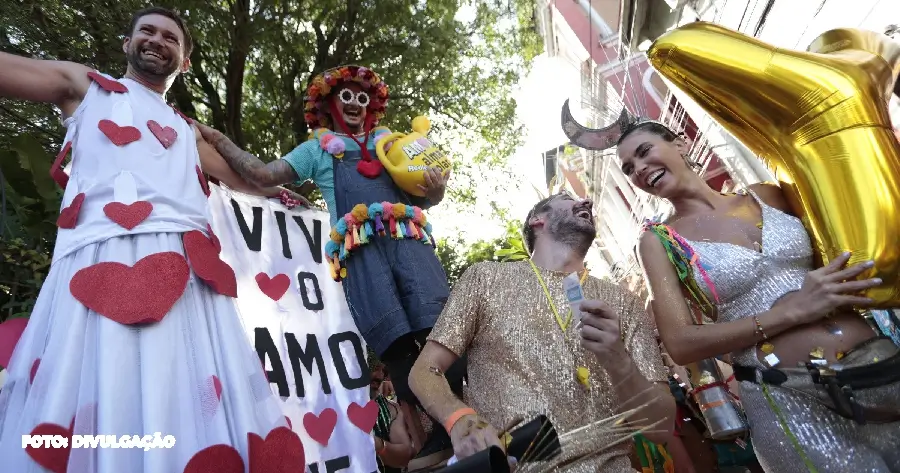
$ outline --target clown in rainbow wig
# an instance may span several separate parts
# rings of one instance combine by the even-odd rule
[[[305,105],[305,120],[312,131],[311,138],[280,159],[267,163],[240,149],[222,134],[202,125],[201,133],[243,178],[253,183],[300,183],[310,179],[318,186],[326,202],[331,218],[331,240],[325,248],[334,279],[341,282],[354,320],[366,341],[390,370],[399,399],[413,405],[417,403],[407,384],[408,373],[450,293],[446,276],[434,250],[434,242],[424,210],[441,202],[450,175],[431,168],[425,174],[424,197],[411,196],[397,187],[376,156],[375,143],[391,131],[377,125],[384,116],[388,99],[388,87],[374,71],[365,67],[349,65],[327,70],[313,78],[307,90]],[[420,451],[420,456],[443,451],[433,443]],[[446,441],[437,445],[450,446]]]

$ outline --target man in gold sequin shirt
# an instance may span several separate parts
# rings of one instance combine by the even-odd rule
[[[564,439],[562,455],[553,460],[557,464],[579,458],[559,471],[619,473],[633,472],[628,457],[631,441],[608,447],[615,437],[600,433],[598,428],[587,428],[576,435],[577,442],[570,442],[565,433],[647,403],[632,419],[638,426],[659,423],[647,437],[659,444],[669,440],[676,408],[667,386],[667,375],[653,333],[653,325],[639,298],[609,281],[583,277],[582,325],[571,319],[562,281],[567,274],[584,271],[584,259],[596,233],[591,201],[575,201],[564,193],[540,201],[527,216],[524,231],[531,260],[504,263],[486,262],[473,265],[457,283],[410,376],[411,387],[431,415],[448,425],[457,458],[463,458],[492,445],[502,446],[497,431],[519,416],[529,420],[540,413],[548,416]],[[461,355],[468,354],[468,384],[463,401],[455,397],[441,374]]]

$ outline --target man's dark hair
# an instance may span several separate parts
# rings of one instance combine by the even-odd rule
[[[534,228],[530,225],[530,221],[537,215],[544,212],[548,209],[550,202],[559,195],[555,194],[541,200],[530,210],[523,224],[522,231],[526,248],[529,254],[533,253],[534,246],[536,238]]]
[[[182,46],[185,57],[189,57],[193,49],[193,41],[190,33],[183,19],[178,14],[171,10],[161,7],[153,7],[145,8],[135,12],[132,18],[128,29],[125,36],[131,38],[139,20],[145,16],[152,15],[160,15],[168,18],[174,21],[181,30],[184,37],[184,41]]]

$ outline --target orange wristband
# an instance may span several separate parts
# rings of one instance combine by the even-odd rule
[[[455,424],[463,417],[470,415],[477,415],[477,413],[474,409],[466,407],[468,408],[462,408],[456,411],[449,416],[444,422],[444,427],[447,433],[449,434]]]

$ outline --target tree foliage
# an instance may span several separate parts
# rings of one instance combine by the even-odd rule
[[[176,81],[167,99],[183,112],[227,133],[240,145],[267,161],[279,157],[306,139],[309,131],[303,120],[303,94],[312,75],[341,64],[352,63],[368,66],[379,72],[392,90],[385,126],[406,132],[413,117],[424,113],[432,118],[436,134],[456,149],[463,149],[481,163],[503,163],[522,140],[510,91],[543,46],[534,26],[532,2],[524,0],[217,0],[160,0],[159,6],[173,7],[185,17],[195,42],[189,71]],[[23,250],[39,252],[40,257],[22,267],[42,266],[52,252],[60,193],[48,180],[47,170],[65,135],[58,110],[50,106],[0,98],[0,165],[7,183],[8,208],[1,229],[3,240],[1,259]],[[79,62],[113,75],[123,75],[126,66],[122,43],[133,12],[149,5],[143,0],[8,0],[0,3],[0,50],[22,56]],[[10,280],[34,282],[28,293],[36,292],[44,273],[12,274],[4,270],[0,272],[0,319],[28,305],[10,299]],[[471,188],[457,183],[451,189],[451,199],[472,199]],[[471,162],[456,161],[461,175],[473,175]]]
[[[471,244],[466,244],[461,238],[446,238],[438,240],[436,251],[447,276],[451,289],[454,284],[470,266],[483,261],[498,261],[523,259],[521,255],[524,249],[520,234],[520,222],[511,221],[507,223],[505,234],[495,239],[477,241]]]

